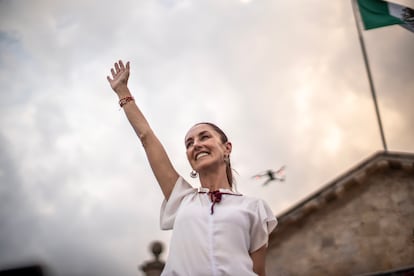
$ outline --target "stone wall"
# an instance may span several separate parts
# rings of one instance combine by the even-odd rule
[[[372,172],[366,173],[357,181],[350,181],[345,185],[340,193],[336,193],[329,197],[324,197],[323,201],[317,199],[303,208],[300,219],[281,220],[280,224],[272,234],[270,239],[266,263],[267,275],[310,275],[354,275],[414,265],[414,172],[412,168],[408,170],[400,167],[383,166]]]

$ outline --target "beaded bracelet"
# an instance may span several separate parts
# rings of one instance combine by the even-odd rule
[[[136,100],[133,98],[135,97],[129,96],[122,98],[119,100],[119,104],[121,108],[128,103],[128,102]]]

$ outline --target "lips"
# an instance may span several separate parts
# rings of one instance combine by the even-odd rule
[[[195,160],[197,160],[202,157],[206,156],[209,154],[206,152],[201,152],[197,154],[196,153]]]

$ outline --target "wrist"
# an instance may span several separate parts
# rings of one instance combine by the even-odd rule
[[[114,90],[118,96],[119,100],[120,99],[127,97],[132,96],[127,86],[125,85],[118,87],[115,89]]]
[[[119,104],[122,109],[127,103],[128,103],[135,100],[134,97],[130,96],[126,96],[128,97],[121,98],[119,101]]]

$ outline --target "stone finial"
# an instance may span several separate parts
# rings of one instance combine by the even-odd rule
[[[159,257],[163,250],[163,245],[162,243],[158,241],[155,241],[151,243],[151,250],[154,255],[156,261],[157,260],[158,262],[159,258]]]
[[[160,241],[155,241],[151,243],[150,248],[150,249],[154,256],[154,260],[145,262],[139,267],[145,274],[145,276],[157,276],[161,275],[161,273],[166,263],[160,260],[160,256],[163,251],[163,245]]]

